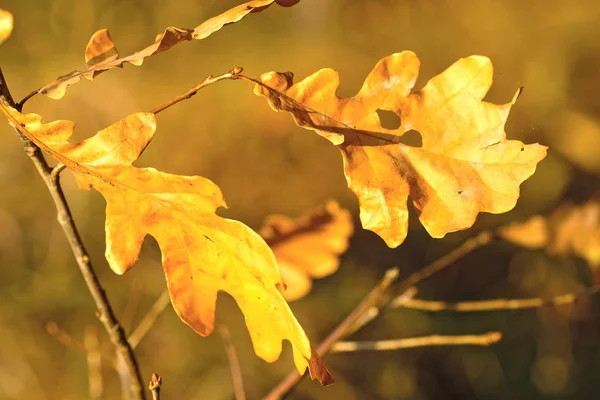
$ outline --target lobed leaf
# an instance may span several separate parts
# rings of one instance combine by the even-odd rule
[[[352,217],[349,211],[340,207],[336,201],[329,201],[325,205],[309,210],[296,220],[283,215],[270,215],[264,222],[259,232],[273,251],[278,263],[282,279],[286,289],[283,293],[284,298],[289,301],[297,300],[306,295],[312,288],[312,278],[322,278],[336,272],[339,266],[339,255],[345,251],[348,247],[349,238],[353,231]]]
[[[84,78],[92,80],[99,74],[115,67],[122,67],[126,62],[139,67],[145,58],[163,52],[184,41],[199,40],[206,38],[226,25],[239,21],[250,13],[262,11],[275,2],[280,3],[284,6],[294,5],[282,0],[253,0],[235,7],[221,14],[206,21],[193,29],[170,27],[166,29],[164,33],[158,35],[154,43],[147,47],[131,55],[120,58],[115,45],[107,29],[98,30],[90,39],[85,51],[86,69],[82,71],[77,71],[61,76],[41,88],[37,91],[53,99],[61,99],[66,93],[67,87]]]
[[[278,290],[282,284],[275,258],[269,247],[259,235],[240,222],[220,217],[215,212],[217,208],[226,206],[221,193],[213,182],[200,176],[181,176],[164,173],[152,168],[137,168],[132,165],[152,139],[156,128],[155,116],[150,113],[135,113],[100,131],[93,137],[74,144],[68,142],[76,125],[70,121],[56,121],[44,124],[38,114],[22,114],[2,104],[1,109],[15,127],[53,157],[73,171],[81,189],[95,188],[107,200],[106,217],[106,257],[113,271],[121,275],[131,268],[138,258],[145,235],[152,235],[159,244],[169,292],[174,307],[180,318],[202,336],[210,335],[214,327],[215,310],[218,291],[225,291],[235,299],[245,316],[245,321],[257,355],[270,363],[279,357],[284,339],[291,341],[296,367],[302,374],[308,365],[312,376],[321,379],[324,384],[331,383],[332,379],[319,357],[314,356],[307,337]]]
[[[274,110],[290,112],[298,125],[315,131],[336,145],[342,153],[345,174],[349,187],[359,198],[361,225],[382,237],[391,248],[404,242],[408,228],[408,197],[411,197],[422,224],[432,237],[442,237],[447,233],[471,227],[479,212],[502,213],[513,208],[519,196],[519,185],[534,173],[537,163],[545,157],[547,147],[536,144],[526,145],[516,140],[507,140],[504,126],[511,107],[519,93],[508,104],[498,105],[482,101],[492,83],[492,64],[485,56],[474,56],[461,59],[430,81],[420,90],[412,92],[419,70],[419,60],[413,52],[405,51],[384,58],[377,63],[357,95],[349,98],[338,98],[339,74],[331,69],[323,69],[297,83],[293,83],[293,74],[271,72],[263,74],[255,87],[255,94],[265,97]],[[399,129],[385,129],[381,125],[377,110],[391,111],[401,118]],[[415,130],[422,136],[422,148],[401,144],[402,135]]]
[[[13,28],[14,19],[12,14],[6,10],[0,9],[0,45],[11,35]]]

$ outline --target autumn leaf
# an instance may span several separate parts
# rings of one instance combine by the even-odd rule
[[[271,215],[264,222],[259,232],[273,251],[277,260],[286,289],[283,293],[284,298],[289,301],[297,300],[304,296],[312,289],[312,278],[322,278],[335,272],[339,266],[339,255],[347,249],[349,238],[353,231],[352,219],[349,211],[340,207],[336,201],[329,201],[324,205],[308,211],[296,220],[283,215]]]
[[[121,275],[131,268],[138,258],[145,236],[150,235],[156,239],[162,252],[163,266],[172,303],[180,318],[202,336],[208,336],[214,328],[217,291],[225,291],[235,299],[245,316],[245,320],[256,354],[268,362],[274,361],[280,356],[283,339],[291,341],[296,367],[302,374],[309,365],[311,376],[322,379],[322,383],[331,383],[332,379],[318,356],[314,356],[308,339],[278,290],[282,284],[275,258],[269,247],[259,235],[240,222],[220,217],[215,214],[216,209],[225,205],[221,192],[214,183],[204,177],[172,175],[149,168],[137,168],[132,165],[152,139],[156,128],[155,114],[141,112],[133,114],[99,132],[94,136],[75,144],[68,143],[76,124],[63,120],[43,124],[38,114],[22,114],[3,104],[1,109],[15,127],[55,159],[71,169],[81,189],[95,188],[107,200],[106,217],[106,257],[113,271]]]
[[[545,157],[546,147],[538,144],[526,145],[516,140],[507,140],[504,127],[509,111],[517,96],[508,104],[498,105],[482,101],[491,86],[493,72],[491,62],[484,56],[473,56],[461,59],[417,91],[412,91],[418,75],[420,63],[414,52],[406,51],[383,58],[377,63],[356,96],[348,98],[338,98],[339,74],[331,69],[323,69],[295,84],[291,73],[268,72],[262,75],[255,87],[255,93],[266,98],[273,110],[290,112],[299,126],[313,130],[336,145],[342,154],[348,186],[359,198],[361,225],[382,237],[391,248],[404,242],[408,228],[408,200],[410,196],[424,226],[431,236],[439,238],[447,233],[471,227],[479,212],[502,213],[514,208],[519,195],[519,185],[534,173],[537,163]],[[391,111],[401,118],[401,126],[396,129],[385,129],[381,125],[377,110]],[[422,136],[422,147],[411,147],[400,142],[405,133],[415,130]]]
[[[11,35],[13,28],[13,15],[9,12],[0,8],[0,45]]]
[[[514,223],[498,230],[498,235],[505,240],[530,249],[544,248],[551,254],[566,256],[574,255],[585,259],[593,269],[600,268],[600,204],[597,199],[592,199],[583,204],[577,205],[570,203],[563,204],[552,212],[548,216],[536,215],[523,222]]]
[[[165,51],[180,43],[187,41],[204,39],[224,26],[240,20],[250,13],[262,11],[275,2],[279,3],[283,6],[289,6],[296,3],[283,0],[253,0],[235,7],[221,14],[206,21],[193,29],[169,27],[162,34],[158,35],[153,44],[131,55],[120,58],[117,50],[108,30],[104,29],[97,31],[90,40],[85,50],[86,70],[74,72],[61,76],[41,88],[37,91],[53,99],[61,99],[66,93],[67,87],[84,78],[91,80],[101,73],[115,67],[122,67],[126,62],[139,67],[145,58]]]

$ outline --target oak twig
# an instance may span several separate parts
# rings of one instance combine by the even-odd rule
[[[380,297],[399,276],[399,272],[398,268],[392,268],[387,271],[382,279],[377,284],[363,299],[357,306],[324,340],[317,349],[317,353],[322,356],[330,350],[334,343],[346,335],[347,333],[379,299]],[[287,393],[301,380],[302,376],[297,371],[293,371],[265,396],[265,400],[273,400],[278,399]]]
[[[434,335],[400,339],[372,341],[340,341],[335,343],[330,350],[332,352],[352,352],[368,350],[385,351],[428,346],[457,345],[465,345],[488,346],[501,340],[502,336],[500,332],[495,331],[480,335],[464,335],[452,336]]]
[[[155,322],[157,318],[170,302],[170,298],[168,290],[164,290],[159,297],[151,307],[150,309],[137,326],[129,337],[130,346],[135,349],[142,339],[149,331]]]
[[[226,73],[216,76],[210,76],[206,77],[203,81],[191,88],[184,93],[175,97],[164,104],[156,107],[150,111],[150,113],[157,114],[162,111],[182,101],[190,98],[196,94],[200,90],[205,87],[222,80],[229,79],[233,79],[243,71],[243,67],[237,67]]]
[[[403,302],[396,303],[396,300],[390,304],[390,307],[399,307],[422,311],[429,311],[433,312],[442,311],[470,312],[527,309],[537,308],[561,306],[561,305],[574,304],[582,298],[592,295],[600,293],[600,286],[593,286],[577,293],[569,293],[556,296],[548,299],[540,298],[506,299],[497,299],[478,301],[471,301],[451,303],[440,301],[433,301],[417,299],[409,299]]]
[[[57,219],[64,232],[86,284],[98,311],[97,316],[102,323],[118,353],[122,356],[131,379],[130,389],[135,399],[145,399],[145,395],[140,370],[134,353],[128,342],[124,330],[117,319],[106,294],[98,279],[76,226],[65,196],[59,181],[59,176],[47,163],[39,147],[34,144],[20,131],[18,127],[14,127],[23,142],[25,151],[32,161],[47,187],[57,209]],[[13,100],[0,68],[0,96],[4,102],[21,112],[21,108]]]
[[[394,268],[388,271],[386,275],[341,324],[334,329],[316,351],[322,356],[330,350],[338,340],[356,331],[371,321],[379,315],[381,309],[388,308],[393,301],[399,302],[406,301],[416,294],[416,285],[447,267],[467,254],[490,243],[494,237],[490,231],[485,231],[467,240],[457,248],[412,274],[394,286],[392,285],[398,275],[398,270]],[[281,398],[300,382],[301,376],[294,370],[266,395],[265,400],[273,400]],[[388,289],[397,297],[391,296],[387,293]]]
[[[160,388],[162,384],[162,379],[158,374],[154,373],[153,373],[151,377],[151,379],[148,386],[150,391],[151,391],[153,400],[160,400]]]
[[[494,238],[493,232],[488,231],[482,231],[477,235],[466,240],[463,244],[419,270],[400,282],[389,290],[398,297],[402,297],[406,291],[410,290],[414,286],[447,267],[471,252],[492,242]],[[394,300],[386,300],[386,304],[391,304]]]
[[[223,341],[232,377],[235,396],[236,400],[245,400],[246,398],[243,383],[243,379],[240,365],[236,350],[232,340],[231,335],[227,327],[223,325],[219,325],[219,332]]]

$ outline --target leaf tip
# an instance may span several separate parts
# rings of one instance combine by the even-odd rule
[[[311,356],[308,360],[308,366],[310,375],[312,380],[317,380],[321,385],[326,386],[333,384],[335,380],[324,364],[321,357],[317,351],[311,346]]]

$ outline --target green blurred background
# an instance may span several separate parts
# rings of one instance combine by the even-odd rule
[[[490,57],[495,67],[495,81],[487,100],[504,104],[521,85],[526,89],[513,109],[507,127],[508,137],[551,146],[551,152],[523,188],[517,208],[504,215],[481,215],[473,229],[433,241],[413,217],[407,241],[397,249],[390,249],[375,235],[358,228],[338,273],[317,282],[309,296],[291,306],[314,343],[318,343],[355,306],[389,266],[398,265],[404,277],[457,246],[472,234],[551,209],[564,200],[581,201],[596,189],[600,167],[600,5],[597,1],[391,0],[304,0],[293,8],[272,7],[225,28],[206,40],[181,44],[166,53],[147,59],[142,67],[125,66],[71,87],[61,102],[37,96],[24,109],[44,115],[44,120],[65,119],[77,121],[76,139],[84,138],[133,112],[152,109],[207,77],[241,65],[250,77],[268,71],[293,71],[299,79],[325,66],[337,69],[341,76],[340,95],[354,95],[373,65],[385,55],[409,49],[415,51],[423,64],[417,88],[461,57],[479,53]],[[468,334],[499,330],[505,334],[501,343],[490,348],[456,347],[336,354],[325,359],[338,382],[326,389],[304,380],[292,394],[291,399],[594,399],[600,394],[600,304],[593,298],[573,306],[517,312],[462,313],[388,312],[353,337],[359,339],[385,339],[434,334]],[[95,327],[104,354],[112,355],[112,347],[94,315],[94,307],[58,223],[50,197],[9,125],[0,123],[0,399],[78,399],[88,397],[86,353],[75,344],[65,345],[45,329],[50,321],[79,342]],[[231,208],[221,213],[258,228],[265,215],[278,212],[293,216],[332,197],[357,214],[357,202],[346,186],[338,150],[312,132],[296,127],[289,116],[272,112],[247,83],[224,81],[203,90],[195,97],[159,114],[157,136],[137,164],[173,173],[207,176],[220,186]],[[15,14],[15,31],[0,50],[0,64],[17,100],[57,76],[83,67],[83,51],[90,37],[97,29],[108,28],[122,56],[148,45],[167,26],[194,27],[206,19],[242,2],[234,0],[54,0],[0,0],[0,7]],[[581,259],[556,257],[499,242],[474,252],[421,286],[419,297],[450,301],[512,297],[549,296],[582,289],[593,281],[592,273]],[[155,371],[164,378],[164,399],[232,399],[234,394],[228,365],[220,336],[201,338],[180,321],[169,306],[136,350],[145,380]],[[138,266],[122,277],[111,273],[104,258],[104,201],[99,194],[78,191],[69,172],[62,179],[75,217],[101,280],[126,330],[130,333],[165,287],[157,244],[148,237]],[[220,295],[216,321],[228,325],[239,354],[248,399],[258,399],[294,367],[287,342],[281,360],[270,365],[255,357],[240,313],[230,296]],[[104,398],[120,398],[118,375],[104,362]]]

